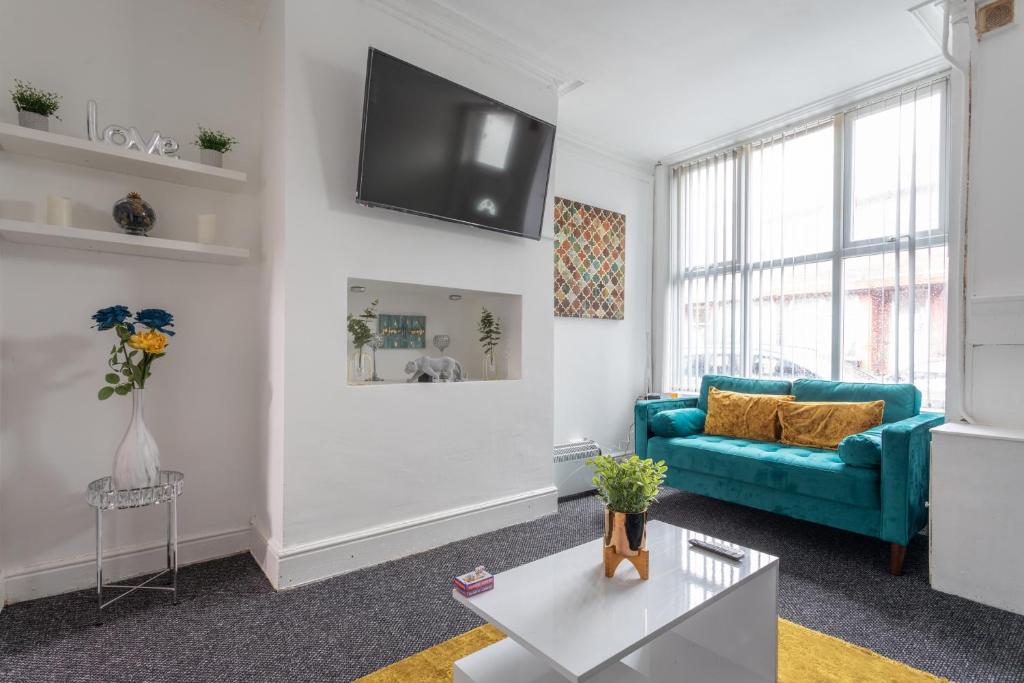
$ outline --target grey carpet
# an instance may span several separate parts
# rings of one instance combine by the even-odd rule
[[[498,572],[599,536],[601,521],[599,501],[589,496],[561,502],[559,514],[290,591],[275,594],[250,556],[237,556],[183,568],[180,577],[180,605],[171,606],[161,594],[133,596],[111,608],[102,626],[94,626],[93,593],[84,591],[12,605],[0,612],[0,681],[17,683],[98,681],[115,682],[207,681],[349,681],[475,627],[481,622],[449,597],[451,577],[481,563]],[[956,681],[1024,681],[1024,617],[930,590],[927,581],[926,539],[916,538],[909,551],[905,576],[897,578],[886,573],[887,547],[879,541],[685,493],[671,491],[655,507],[651,516],[781,556],[780,613],[786,618]]]

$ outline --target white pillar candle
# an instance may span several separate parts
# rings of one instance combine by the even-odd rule
[[[198,216],[198,242],[205,244],[215,244],[217,236],[216,214],[202,214]]]
[[[67,227],[71,225],[71,200],[66,197],[55,195],[47,195],[47,224]]]

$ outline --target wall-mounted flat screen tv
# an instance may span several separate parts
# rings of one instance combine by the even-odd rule
[[[356,201],[364,205],[388,208],[535,239],[540,239],[555,132],[554,126],[371,47],[368,58]]]

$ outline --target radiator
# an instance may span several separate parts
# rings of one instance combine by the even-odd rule
[[[601,448],[597,443],[589,439],[584,440],[555,445],[553,449],[553,458],[555,463],[578,460],[582,460],[602,454]]]
[[[585,459],[602,454],[601,448],[595,441],[588,439],[553,446],[553,454],[555,481],[559,496],[566,496],[589,490],[594,488],[591,481],[593,476],[591,468],[584,463]]]

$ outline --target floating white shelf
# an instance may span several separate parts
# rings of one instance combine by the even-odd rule
[[[447,386],[464,386],[482,384],[496,385],[509,382],[519,382],[520,378],[511,378],[484,380],[471,378],[457,382],[409,382],[406,380],[399,380],[387,379],[376,382],[364,381],[366,382],[353,382],[349,381],[346,386],[352,388],[387,387],[405,387],[428,386],[432,387]]]
[[[57,226],[0,218],[0,239],[16,243],[77,249],[176,260],[228,264],[240,264],[249,259],[249,249],[204,244],[193,242],[141,236],[87,229]]]
[[[242,190],[248,176],[242,172],[205,165],[189,161],[158,156],[74,137],[31,129],[11,124],[0,122],[0,150],[65,163],[208,189],[237,192]]]

